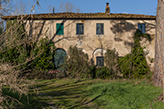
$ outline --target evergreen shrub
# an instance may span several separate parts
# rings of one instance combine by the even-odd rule
[[[145,37],[146,39],[150,41],[151,40],[150,35],[144,34],[139,30],[137,30],[134,35],[134,45],[131,50],[131,53],[123,57],[121,57],[117,60],[119,60],[118,63],[120,69],[120,73],[124,74],[123,75],[123,77],[128,78],[143,78],[150,74],[151,74],[151,72],[146,60],[146,55],[147,55],[144,51],[145,48],[143,47],[141,47],[140,43],[141,37]]]
[[[53,59],[54,51],[55,47],[53,42],[51,41],[49,41],[48,37],[42,39],[37,42],[32,38],[30,41],[30,37],[26,34],[26,32],[24,28],[23,22],[17,22],[17,20],[12,20],[14,21],[9,21],[7,22],[7,26],[6,33],[7,33],[6,37],[3,41],[3,42],[2,46],[3,50],[0,50],[0,59],[2,63],[12,63],[12,66],[20,66],[15,68],[18,70],[22,70],[20,71],[28,73],[30,78],[35,78],[34,75],[40,77],[42,76],[43,77],[46,75],[41,72],[48,72],[48,70],[53,69],[54,71],[54,64],[52,60]],[[25,74],[19,74],[23,76]],[[22,42],[26,42],[27,43],[22,43]]]

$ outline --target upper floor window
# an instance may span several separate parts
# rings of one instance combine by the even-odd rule
[[[97,23],[96,26],[96,34],[99,35],[103,35],[104,33],[104,24],[102,23]]]
[[[76,28],[76,34],[79,35],[83,35],[84,33],[84,24],[82,23],[77,23]]]
[[[138,25],[138,29],[143,33],[145,34],[145,24],[143,23],[139,23]]]
[[[62,23],[57,23],[56,26],[56,35],[63,35],[64,33],[64,24]]]

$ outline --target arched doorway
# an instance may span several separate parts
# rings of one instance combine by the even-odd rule
[[[62,65],[66,62],[66,58],[67,54],[65,50],[61,48],[59,48],[55,50],[54,59],[54,64],[56,68],[57,69],[61,71],[65,70],[64,69],[64,66]]]

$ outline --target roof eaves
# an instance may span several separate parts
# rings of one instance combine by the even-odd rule
[[[27,15],[11,16],[5,16],[1,17],[2,19],[7,20],[12,20],[14,19],[23,17],[31,19],[68,19],[66,18],[71,19],[120,19],[118,18],[125,19],[154,19],[155,21],[156,16],[145,15],[135,14],[119,14],[121,13],[116,14],[110,13],[112,14],[100,13],[56,13],[54,14],[39,14]]]

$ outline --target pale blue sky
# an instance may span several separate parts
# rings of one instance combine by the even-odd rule
[[[73,4],[76,9],[78,7],[82,13],[90,13],[105,12],[106,1],[107,2],[109,2],[111,10],[111,13],[123,13],[138,14],[155,15],[156,15],[157,0],[40,0],[40,3],[41,7],[40,11],[36,8],[35,14],[36,13],[50,13],[50,6],[53,7],[54,5],[55,9],[55,12],[60,12],[60,5],[63,1],[63,3],[69,2]],[[34,0],[18,0],[14,0],[15,3],[21,1],[25,3],[25,6],[28,10],[30,6],[29,4],[29,1],[31,1],[32,4]]]

